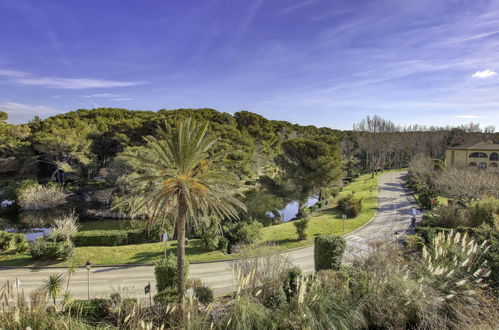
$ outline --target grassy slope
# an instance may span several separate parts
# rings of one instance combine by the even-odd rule
[[[363,175],[354,182],[345,187],[342,193],[334,199],[322,210],[315,213],[311,218],[308,232],[309,238],[304,241],[298,241],[296,231],[292,222],[285,223],[278,225],[267,227],[263,229],[262,241],[272,242],[276,245],[276,249],[283,250],[305,246],[312,244],[314,235],[322,233],[339,235],[348,233],[368,222],[376,214],[377,198],[377,180],[379,175],[372,179],[367,175]],[[83,264],[90,259],[95,265],[102,264],[151,263],[159,261],[164,252],[163,243],[150,243],[145,244],[110,247],[76,247],[75,260],[76,264]],[[353,219],[344,220],[345,229],[343,231],[343,221],[339,212],[335,208],[337,198],[354,191],[357,196],[363,197],[363,207],[360,215]],[[186,256],[190,262],[199,261],[210,261],[231,258],[218,251],[208,252],[202,250],[199,240],[190,240],[186,250]],[[0,254],[0,265],[10,265],[14,266],[29,265],[35,265],[27,252],[22,254]],[[63,265],[68,264],[63,262],[40,263],[36,265]],[[169,242],[167,250],[176,250],[175,242]],[[374,192],[369,193],[369,188],[372,183]]]

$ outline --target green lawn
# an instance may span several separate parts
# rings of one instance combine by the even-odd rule
[[[376,214],[377,200],[377,183],[378,175],[372,180],[369,175],[362,175],[354,182],[346,186],[338,197],[330,201],[326,207],[312,215],[308,232],[309,238],[304,241],[298,241],[294,225],[290,222],[264,228],[262,238],[263,242],[272,242],[278,250],[284,250],[301,247],[313,244],[314,235],[323,233],[340,235],[345,234],[367,223]],[[77,247],[75,254],[75,263],[83,264],[90,259],[95,265],[104,264],[114,264],[153,263],[159,261],[164,252],[163,243],[150,243],[144,244],[110,247]],[[360,215],[353,219],[342,220],[341,215],[335,208],[337,199],[351,192],[355,192],[356,196],[363,197],[363,207]],[[219,251],[209,252],[203,251],[198,240],[190,240],[186,250],[187,259],[191,262],[220,260],[234,258],[238,255],[227,256]],[[29,254],[0,254],[0,265],[10,265],[14,266],[29,265],[65,265],[65,262],[56,262],[35,264]],[[176,251],[176,241],[168,243],[167,251]],[[372,183],[373,189],[372,194],[368,191]]]

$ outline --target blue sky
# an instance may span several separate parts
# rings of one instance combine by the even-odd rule
[[[241,110],[253,111],[272,119],[287,120],[296,123],[347,129],[367,115],[378,114],[399,124],[456,125],[472,121],[499,127],[499,1],[461,1],[291,0],[245,0],[137,1],[121,0],[49,1],[0,0],[0,108],[9,114],[11,122],[26,122],[36,115],[43,117],[80,108],[113,107],[148,110],[209,107],[231,113]]]

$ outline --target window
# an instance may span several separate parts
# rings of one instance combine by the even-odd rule
[[[489,167],[493,168],[497,168],[498,166],[498,164],[496,163],[491,163],[490,162]]]
[[[469,155],[470,158],[486,158],[488,157],[487,154],[486,154],[482,152],[474,152]]]
[[[467,165],[470,167],[475,167],[478,165],[474,162],[471,162]]]
[[[497,161],[499,160],[499,156],[498,153],[494,152],[490,154],[489,160],[493,161]]]
[[[483,170],[487,169],[487,164],[483,162],[482,162],[478,164],[478,169]]]

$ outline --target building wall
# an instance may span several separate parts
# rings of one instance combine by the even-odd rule
[[[451,167],[466,167],[473,163],[478,167],[482,162],[482,166],[486,166],[487,169],[494,170],[499,170],[499,160],[489,160],[492,153],[499,154],[499,150],[450,150],[446,150],[446,154],[445,165]],[[478,152],[487,154],[487,158],[468,157],[473,153],[477,153]]]

